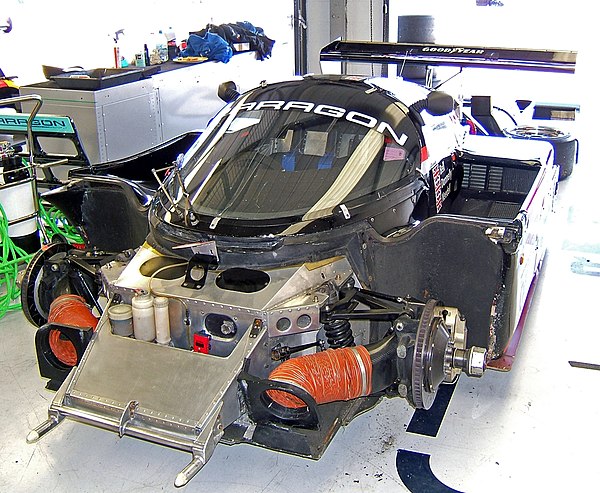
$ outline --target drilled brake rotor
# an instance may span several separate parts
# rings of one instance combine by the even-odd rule
[[[412,368],[412,400],[416,408],[429,409],[432,405],[439,386],[445,377],[445,371],[444,364],[448,348],[451,343],[449,334],[441,318],[435,315],[435,309],[439,302],[432,299],[426,303],[417,328]]]

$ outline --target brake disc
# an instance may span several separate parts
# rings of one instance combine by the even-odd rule
[[[447,356],[452,346],[451,336],[446,327],[442,318],[435,315],[435,308],[439,305],[439,301],[431,299],[426,303],[417,328],[412,366],[412,401],[416,408],[429,409],[432,405],[440,384],[446,379],[446,368]]]
[[[48,292],[43,282],[44,272],[44,264],[56,254],[68,252],[72,247],[66,243],[51,243],[45,248],[39,251],[32,257],[25,270],[21,283],[21,290],[20,294],[22,309],[25,316],[29,322],[38,327],[44,325],[47,321],[50,305],[57,293],[55,292]],[[61,284],[58,279],[55,285]]]

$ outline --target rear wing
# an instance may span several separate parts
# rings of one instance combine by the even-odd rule
[[[320,54],[320,61],[355,62],[394,64],[409,63],[430,66],[455,66],[463,68],[492,68],[530,70],[546,72],[575,73],[577,51],[534,49],[477,47],[456,45],[445,45],[426,43],[405,43],[350,41],[336,40],[322,48]]]

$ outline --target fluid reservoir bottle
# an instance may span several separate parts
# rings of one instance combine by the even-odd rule
[[[131,305],[125,304],[117,304],[111,306],[108,310],[108,317],[114,334],[127,337],[133,335],[133,317]]]
[[[169,300],[165,297],[156,297],[154,300],[154,311],[156,334],[156,342],[163,345],[167,345],[171,342],[169,314]]]
[[[143,294],[133,297],[132,301],[133,323],[134,337],[137,339],[150,342],[155,340],[156,336],[153,302],[152,296],[149,294]]]

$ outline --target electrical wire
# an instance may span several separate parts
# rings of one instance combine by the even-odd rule
[[[32,258],[33,254],[28,253],[13,242],[8,233],[8,220],[4,209],[0,203],[0,238],[1,248],[0,271],[0,319],[10,310],[16,310],[21,308],[20,297],[20,290],[17,284],[17,279],[20,266],[26,264]]]
[[[58,235],[65,239],[68,243],[76,245],[84,245],[84,241],[77,228],[69,223],[65,216],[57,207],[51,205],[47,205],[40,199],[38,207],[39,216],[50,237],[54,235]]]
[[[1,250],[0,265],[0,319],[9,311],[21,309],[20,290],[17,281],[20,268],[26,265],[34,256],[16,245],[10,237],[8,232],[9,222],[4,209],[0,203],[0,246]],[[40,199],[38,211],[42,227],[52,234],[48,236],[59,235],[69,243],[76,246],[85,244],[76,227],[70,224],[60,210],[53,206],[47,207]]]
[[[1,251],[0,266],[0,319],[9,311],[21,309],[20,294],[20,289],[17,282],[20,268],[28,263],[34,255],[29,253],[15,244],[9,234],[9,222],[6,212],[0,202],[0,247]],[[58,235],[67,242],[77,247],[84,246],[84,241],[77,228],[71,225],[59,209],[53,206],[47,207],[34,190],[34,200],[38,200],[37,215],[38,230],[43,227],[44,238],[52,237]],[[32,171],[32,165],[25,159],[21,159],[22,169],[26,171],[28,177],[34,176],[36,172]]]
[[[65,294],[58,297],[51,303],[48,318],[48,322],[53,322],[59,324],[67,324],[75,327],[96,329],[99,320],[94,316],[90,308],[86,303],[83,297],[72,294]],[[50,349],[59,361],[65,365],[71,367],[77,365],[78,361],[77,351],[72,341],[62,336],[60,330],[56,329],[52,329],[48,334],[48,340]]]

